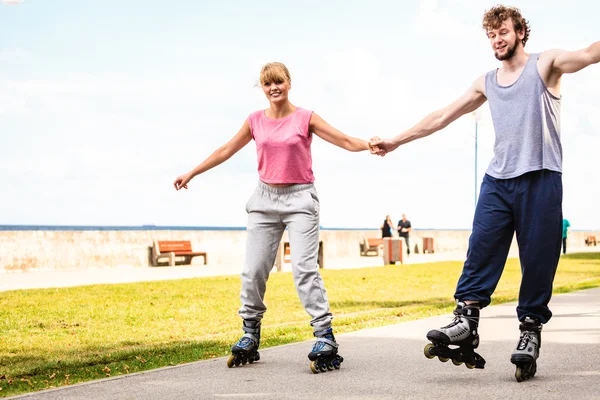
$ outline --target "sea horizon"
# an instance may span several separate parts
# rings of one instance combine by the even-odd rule
[[[52,225],[42,224],[38,225],[32,224],[0,224],[0,231],[133,231],[156,230],[196,230],[201,231],[205,230],[224,231],[246,231],[246,226],[203,226],[159,225],[150,224],[138,225]],[[351,230],[366,230],[379,231],[379,228],[365,227],[330,227],[320,226],[320,230],[340,231]],[[471,230],[468,228],[415,228],[416,231],[438,230],[461,231]]]

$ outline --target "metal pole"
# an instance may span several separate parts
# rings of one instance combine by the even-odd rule
[[[477,201],[478,183],[477,174],[477,170],[478,148],[478,123],[477,114],[475,114],[475,153],[474,158],[475,162],[474,167],[475,174],[474,179],[474,203],[476,209]]]

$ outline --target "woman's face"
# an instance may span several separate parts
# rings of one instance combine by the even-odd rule
[[[291,88],[291,83],[288,81],[277,80],[272,82],[270,81],[265,81],[262,85],[263,90],[265,95],[270,103],[279,103],[284,102],[288,100],[288,93]]]

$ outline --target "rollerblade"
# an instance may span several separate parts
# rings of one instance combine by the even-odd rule
[[[243,325],[243,329],[245,333],[240,339],[232,348],[232,353],[227,362],[227,366],[230,367],[244,365],[247,363],[251,364],[256,361],[259,361],[260,355],[258,351],[260,340],[260,327],[261,323],[258,321],[244,320]]]
[[[541,335],[542,325],[536,320],[526,316],[519,328],[521,332],[519,341],[516,348],[511,355],[511,362],[516,365],[515,377],[518,382],[522,382],[535,376],[537,365],[536,361],[539,356],[539,349],[541,346]]]
[[[485,364],[485,360],[480,355],[473,350],[479,346],[479,336],[477,332],[480,311],[478,307],[465,304],[461,302],[457,302],[457,306],[453,313],[455,316],[454,320],[448,325],[439,329],[432,330],[427,333],[427,338],[432,342],[425,346],[424,353],[427,358],[431,359],[437,356],[441,362],[447,362],[450,358],[453,364],[458,366],[465,362],[466,367],[470,369],[476,368],[483,369]],[[450,349],[449,345],[458,346]]]
[[[315,374],[322,372],[330,371],[334,369],[339,369],[344,359],[338,354],[338,345],[335,340],[332,329],[330,328],[326,330],[315,332],[314,335],[317,338],[308,357],[311,361],[310,366],[311,371]]]

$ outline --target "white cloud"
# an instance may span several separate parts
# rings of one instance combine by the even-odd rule
[[[0,81],[0,115],[5,114],[19,114],[25,111],[26,107],[26,97],[19,93],[15,93],[11,92],[6,88],[2,88],[2,84]]]
[[[419,33],[433,36],[443,34],[446,39],[471,39],[469,28],[458,21],[456,17],[449,12],[439,6],[438,0],[419,0],[419,11],[416,17],[415,26]]]
[[[15,63],[21,63],[30,61],[32,58],[32,54],[28,51],[22,48],[16,47],[17,48],[12,48],[0,50],[0,62],[4,64]]]

